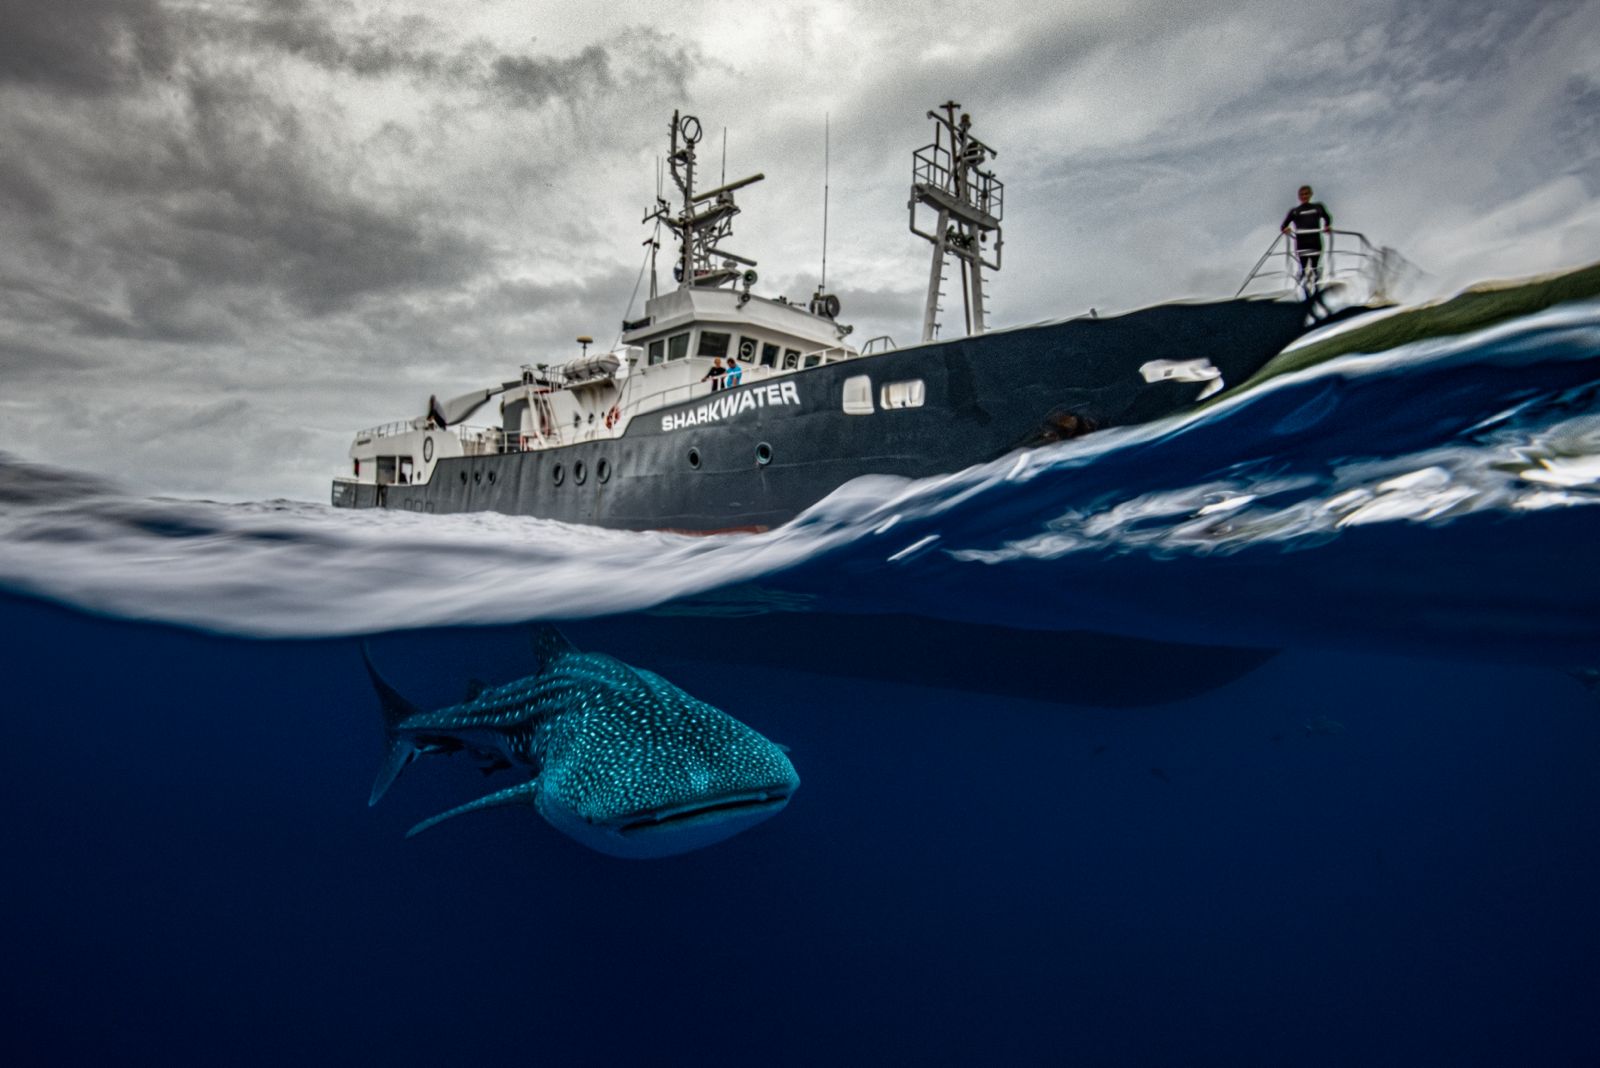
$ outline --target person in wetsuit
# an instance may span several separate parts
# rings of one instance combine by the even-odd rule
[[[713,364],[701,381],[711,380],[711,392],[722,390],[725,371],[720,357],[714,359]]]
[[[1299,264],[1301,286],[1308,290],[1315,289],[1320,280],[1323,249],[1322,232],[1331,231],[1331,215],[1321,202],[1312,201],[1313,188],[1306,184],[1298,190],[1298,204],[1289,210],[1280,227],[1285,235],[1294,234],[1295,254]]]

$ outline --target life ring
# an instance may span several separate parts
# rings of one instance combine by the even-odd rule
[[[614,404],[604,417],[604,424],[607,429],[613,428],[620,419],[620,406]]]

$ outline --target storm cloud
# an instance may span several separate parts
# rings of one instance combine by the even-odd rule
[[[1050,9],[1001,0],[972,14],[906,2],[867,5],[836,0],[737,13],[680,0],[579,10],[559,4],[268,0],[0,0],[0,447],[30,459],[92,470],[115,450],[121,479],[146,489],[217,497],[321,496],[354,428],[417,412],[431,391],[449,395],[567,353],[578,333],[612,341],[645,268],[643,240],[667,124],[675,108],[699,114],[707,131],[702,160],[768,179],[743,191],[734,248],[760,261],[763,291],[803,299],[821,279],[823,188],[829,186],[828,280],[860,338],[915,335],[929,252],[904,229],[910,152],[930,137],[925,111],[951,98],[972,112],[1007,184],[1006,268],[990,284],[995,325],[1197,295],[1227,295],[1270,238],[1296,184],[1311,180],[1342,224],[1399,248],[1423,270],[1418,297],[1498,274],[1528,273],[1600,258],[1600,16],[1594,3],[1419,3],[1367,0],[1321,7],[1252,0],[1200,7],[1163,0]]]

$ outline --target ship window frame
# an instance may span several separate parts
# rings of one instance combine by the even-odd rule
[[[734,334],[730,331],[715,331],[700,329],[696,352],[697,357],[723,359],[727,358]],[[720,346],[716,343],[711,339],[720,339]]]
[[[666,339],[658,338],[648,343],[648,349],[647,366],[656,366],[665,362],[666,356]]]
[[[926,383],[922,377],[883,383],[878,399],[880,407],[886,411],[922,407],[926,402]]]
[[[750,364],[755,361],[757,352],[761,343],[759,338],[745,334],[741,334],[737,343],[734,347],[737,360],[742,363]],[[747,345],[749,350],[748,355],[746,351]]]
[[[670,336],[667,340],[667,361],[671,362],[677,360],[687,358],[689,348],[688,344],[690,335],[689,331],[684,332]]]
[[[841,406],[846,415],[870,415],[875,413],[872,382],[870,375],[862,374],[849,377],[843,381],[841,388]]]
[[[772,342],[764,342],[762,348],[760,366],[776,370],[781,353],[781,346]]]
[[[784,370],[793,370],[798,369],[801,354],[798,349],[786,348],[784,352],[782,366]]]
[[[812,353],[804,357],[803,364],[803,369],[810,369],[822,364],[824,356],[820,353]]]

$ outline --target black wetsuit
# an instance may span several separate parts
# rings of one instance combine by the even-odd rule
[[[1296,252],[1300,264],[1303,280],[1310,281],[1320,278],[1320,261],[1323,250],[1322,231],[1324,227],[1331,227],[1331,215],[1321,202],[1311,201],[1292,207],[1284,218],[1281,229],[1293,228]]]

